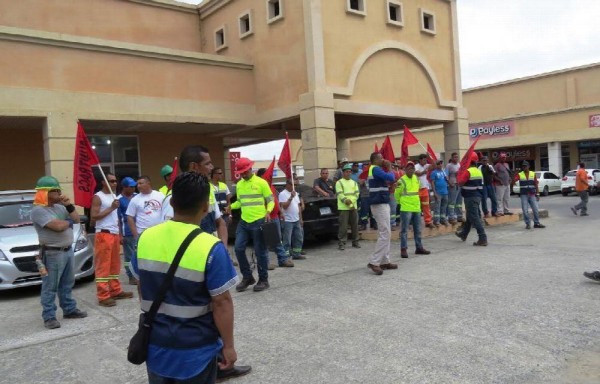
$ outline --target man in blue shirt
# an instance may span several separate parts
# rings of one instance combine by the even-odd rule
[[[213,234],[201,233],[191,243],[181,260],[171,287],[159,309],[152,327],[146,364],[150,383],[172,383],[182,381],[193,383],[214,383],[217,377],[217,354],[222,354],[218,367],[223,370],[231,369],[237,359],[234,343],[233,328],[233,303],[229,291],[239,280],[225,246]],[[139,276],[142,310],[148,311],[164,279],[181,241],[195,228],[208,211],[209,181],[203,176],[189,171],[178,176],[173,184],[171,203],[174,209],[174,215],[172,219],[148,229],[140,236],[137,255],[133,257],[131,262],[133,273]]]
[[[118,197],[120,204],[117,211],[119,219],[119,227],[122,239],[121,243],[123,247],[124,261],[125,270],[128,277],[130,285],[137,285],[137,281],[133,276],[130,270],[130,262],[132,257],[135,252],[136,241],[133,236],[128,224],[126,213],[129,203],[136,194],[135,189],[137,185],[136,181],[130,177],[126,177],[121,180],[122,192]]]
[[[449,190],[448,185],[449,185],[447,176],[443,168],[443,160],[437,160],[436,167],[432,172],[430,176],[432,184],[435,205],[434,210],[433,224],[437,227],[441,224],[448,225],[447,216],[446,216],[448,201]]]

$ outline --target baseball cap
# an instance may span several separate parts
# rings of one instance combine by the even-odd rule
[[[122,179],[121,184],[124,187],[136,187],[137,185],[136,181],[132,178],[130,177],[126,177]]]
[[[347,157],[343,157],[345,158],[342,158],[341,162],[344,163],[348,163],[349,161]]]

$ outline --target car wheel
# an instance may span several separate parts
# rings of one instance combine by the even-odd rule
[[[542,193],[543,196],[548,196],[549,192],[549,190],[548,186],[544,186]]]
[[[568,196],[568,192],[563,190],[562,192],[561,190],[562,195],[564,196]]]

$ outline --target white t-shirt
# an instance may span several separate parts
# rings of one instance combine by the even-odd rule
[[[421,190],[422,188],[426,188],[431,189],[430,184],[427,178],[427,173],[422,174],[424,175],[418,176],[420,186]],[[424,166],[418,163],[415,166],[415,171],[422,172],[428,170],[430,166],[430,164],[425,164]]]
[[[136,223],[136,229],[139,235],[146,229],[161,223],[163,221],[162,216],[162,209],[165,198],[164,194],[158,191],[153,190],[150,194],[144,194],[140,193],[132,198],[125,214],[134,218]]]
[[[118,224],[119,222],[117,209],[115,209],[102,219],[96,221],[95,227],[97,233],[103,230],[107,230],[114,234],[119,234],[119,228]],[[113,195],[109,194],[100,191],[94,194],[99,197],[101,204],[99,211],[99,213],[111,207],[114,200]]]
[[[162,222],[170,220],[174,215],[174,211],[172,205],[170,204],[171,196],[173,195],[168,195],[164,200],[162,208],[161,217]],[[215,220],[216,220],[223,216],[217,202],[215,202],[209,209],[209,211],[215,211]]]
[[[300,220],[299,212],[301,211],[299,206],[300,202],[298,192],[292,200],[290,204],[287,209],[283,209],[283,207],[280,207],[284,214],[284,218],[286,222],[296,222]],[[278,198],[281,206],[282,202],[287,202],[291,196],[291,192],[290,192],[285,189],[279,193]]]

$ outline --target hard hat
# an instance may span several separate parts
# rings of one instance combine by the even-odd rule
[[[161,169],[160,173],[163,178],[168,175],[172,173],[173,172],[173,168],[169,165],[164,165]]]
[[[236,163],[236,172],[241,174],[247,171],[253,167],[254,162],[247,158],[243,157],[241,159],[240,157]]]
[[[471,157],[470,161],[473,162],[477,162],[479,159],[479,155],[478,157],[477,153],[473,152],[471,155]]]
[[[40,178],[39,178],[36,184],[35,190],[51,190],[56,189],[60,190],[61,188],[59,183],[57,179],[51,176],[44,176]]]
[[[342,169],[343,171],[348,170],[352,170],[352,164],[347,164],[345,165],[344,165]]]

